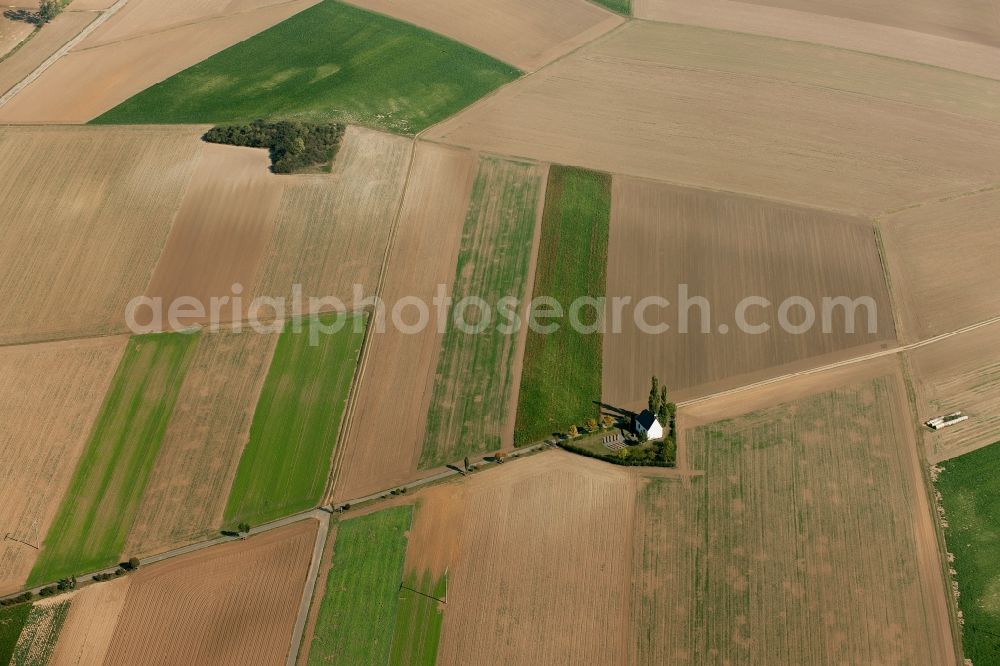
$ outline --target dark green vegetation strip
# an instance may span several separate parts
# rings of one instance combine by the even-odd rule
[[[322,499],[341,422],[361,347],[367,316],[331,313],[316,319],[309,318],[287,323],[279,341],[255,411],[249,441],[242,455],[225,514],[227,524],[234,525],[243,521],[256,525],[315,507]],[[339,325],[337,332],[328,332]]]
[[[478,307],[468,307],[461,314],[470,327],[463,331],[453,324],[449,326],[443,340],[420,460],[421,468],[434,467],[459,460],[472,453],[497,450],[510,412],[509,405],[514,382],[513,367],[518,334],[501,326],[511,318],[494,316],[490,322],[481,319]],[[537,166],[484,157],[479,165],[463,234],[452,295],[455,304],[470,296],[483,299],[496,315],[498,302],[511,297],[522,303],[526,293],[540,186],[539,172]]]
[[[212,128],[203,137],[204,141],[220,144],[268,149],[272,165],[271,172],[283,174],[317,171],[329,171],[345,130],[343,125],[332,123],[305,123],[289,121],[269,122],[258,120],[246,125],[231,125]]]
[[[185,373],[199,338],[195,335],[176,333],[133,336],[128,344],[85,450],[28,582],[32,585],[108,567],[118,562],[140,503]]]
[[[407,543],[405,532],[411,527],[413,506],[406,505],[348,520],[338,524],[332,564],[318,615],[308,661],[309,665],[340,664],[385,666],[390,656]]]
[[[32,607],[29,603],[12,607],[0,609],[0,664],[9,664],[22,630]]]
[[[418,27],[331,0],[326,0],[247,40],[236,45],[140,93],[96,119],[96,123],[140,124],[145,123],[246,123],[259,118],[347,122],[412,134],[448,117],[493,90],[519,77],[520,71],[471,48]]]
[[[583,297],[603,297],[605,293],[611,182],[609,175],[579,169],[553,166],[549,175],[533,297],[550,297],[556,299],[567,313],[574,300]],[[514,443],[519,445],[543,439],[599,414],[595,402],[601,398],[602,335],[575,331],[564,317],[560,320],[539,320],[543,325],[558,321],[559,329],[551,334],[529,331],[522,375]],[[597,318],[591,307],[581,313],[586,324]]]
[[[49,661],[54,651],[58,637],[67,617],[70,607],[70,600],[45,606],[33,606],[30,612],[17,645],[10,666],[45,666]]]
[[[444,599],[447,591],[447,577],[443,576],[436,581],[428,570],[419,578],[413,574],[407,576],[400,591],[390,662],[391,666],[435,666],[443,615],[438,599]]]
[[[595,2],[619,14],[626,16],[631,16],[631,0],[592,0]]]
[[[1000,442],[940,464],[944,471],[939,474],[936,484],[941,494],[947,520],[946,538],[948,549],[955,557],[954,564],[961,594],[959,604],[964,616],[963,641],[965,656],[975,664],[1000,664]]]

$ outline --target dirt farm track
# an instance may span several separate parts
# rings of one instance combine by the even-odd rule
[[[985,461],[1000,450],[1000,0],[63,0],[0,1],[0,664],[73,666],[234,665],[794,666],[844,664],[986,666],[1000,627],[995,502],[1000,486]],[[663,427],[662,439],[641,425],[647,405]],[[957,412],[967,417],[937,431],[926,421]]]

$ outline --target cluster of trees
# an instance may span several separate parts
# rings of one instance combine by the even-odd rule
[[[670,401],[668,395],[668,390],[666,385],[661,385],[657,377],[653,376],[651,379],[651,387],[648,402],[648,410],[653,413],[664,427],[669,429],[670,436],[673,437],[675,430],[676,414],[677,408],[676,404]]]
[[[60,579],[57,584],[45,587],[39,590],[39,595],[42,597],[47,597],[59,593],[75,589],[77,585],[77,579],[74,577]]]
[[[273,173],[286,174],[311,170],[331,163],[338,149],[345,129],[343,125],[330,123],[314,124],[290,121],[267,122],[263,120],[257,120],[247,125],[237,125],[214,127],[203,136],[203,140],[211,143],[269,149]]]
[[[41,0],[37,16],[39,24],[43,25],[54,19],[62,10],[62,3],[58,0]]]
[[[0,600],[0,606],[6,607],[31,601],[33,599],[33,595],[29,590],[17,596],[12,598]]]

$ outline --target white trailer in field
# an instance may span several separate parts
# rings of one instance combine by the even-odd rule
[[[940,430],[947,427],[952,426],[965,421],[969,419],[968,415],[965,415],[961,412],[954,412],[954,413],[934,418],[924,422],[927,426],[934,430]]]

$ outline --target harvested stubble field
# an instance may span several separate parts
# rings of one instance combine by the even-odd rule
[[[611,199],[611,176],[579,169],[552,166],[549,173],[542,219],[533,299],[554,298],[568,315],[577,299],[598,299],[605,293]],[[555,320],[539,319],[541,326],[559,325],[551,334],[531,330],[527,335],[513,442],[518,445],[541,440],[598,415],[599,411],[595,403],[600,397],[602,346],[603,335],[595,331],[585,332],[571,328],[567,319]],[[580,324],[591,325],[601,317],[589,306],[578,313]]]
[[[284,663],[290,647],[292,631],[312,555],[317,525],[314,520],[305,520],[241,541],[222,545],[146,567],[133,575],[104,663],[108,666],[139,664],[171,666],[182,664],[214,666],[252,666]]]
[[[936,432],[925,429],[923,435],[927,456],[931,462],[938,462],[976,449],[996,441],[1000,426],[1000,325],[994,324],[941,341],[907,353],[916,392],[918,414],[921,421],[960,410],[970,416],[970,420]]]
[[[1000,78],[1000,62],[994,47],[884,25],[747,3],[734,0],[700,0],[697,4],[684,0],[634,0],[634,13],[637,18],[721,29],[831,46],[936,66],[992,78]]]
[[[10,666],[45,666],[50,663],[58,637],[67,617],[71,602],[64,599],[47,600],[33,604],[14,650]],[[2,663],[2,655],[0,655],[0,663]]]
[[[300,284],[305,298],[333,296],[351,308],[354,284],[362,285],[368,293],[375,288],[388,242],[390,230],[402,197],[412,146],[411,140],[352,126],[347,129],[329,175],[281,177],[288,179],[276,217],[275,228],[254,287],[251,292],[254,296],[291,297],[292,285]],[[302,314],[305,307],[288,312],[294,315]]]
[[[327,574],[326,583],[308,656],[308,664],[384,665],[389,661],[407,546],[406,534],[412,523],[413,507],[408,505],[381,511],[345,521],[338,525],[331,568]]]
[[[449,309],[450,324],[442,342],[420,461],[420,467],[435,467],[461,459],[466,455],[497,450],[512,443],[513,416],[510,403],[519,379],[516,361],[520,331],[497,330],[504,322],[496,309],[503,299],[516,299],[518,316],[528,292],[533,248],[545,168],[536,165],[483,156],[479,163],[472,191],[451,296],[455,304],[466,298],[480,298],[491,308],[492,316],[486,320],[478,306],[471,306],[460,313],[453,307]],[[458,316],[467,326],[464,331],[453,323]],[[514,315],[508,310],[509,324]]]
[[[125,331],[126,303],[144,292],[202,148],[196,132],[188,128],[44,128],[0,127],[0,152],[5,158],[0,166],[0,209],[4,209],[4,235],[0,250],[0,344]]]
[[[251,423],[278,337],[250,331],[239,333],[225,331],[216,333],[203,332],[183,381],[139,510],[126,542],[125,552],[139,557],[178,546],[205,536],[222,525],[223,514],[244,446],[249,438]]]
[[[535,2],[531,0],[500,0],[484,4],[473,0],[425,0],[419,3],[408,0],[348,0],[352,4],[414,24],[468,45],[527,72],[534,71],[622,23],[622,19],[606,12],[585,0],[550,0],[546,2]],[[629,0],[611,0],[617,4]]]
[[[28,21],[11,18],[5,14],[0,17],[0,62],[11,51],[32,34],[34,30],[34,26]],[[0,82],[0,95],[6,90]]]
[[[43,541],[73,475],[76,464],[85,448],[90,432],[127,341],[123,336],[90,340],[11,347],[0,350],[0,469],[0,533],[19,539],[0,542],[0,593],[14,592],[27,578]]]
[[[437,664],[542,664],[621,663],[630,646],[629,578],[631,571],[631,545],[637,476],[626,470],[557,450],[423,492],[410,540],[407,568],[415,573],[429,568],[438,577],[447,571],[447,598]]]
[[[153,1],[137,2],[129,1],[124,10],[107,22],[48,69],[0,110],[0,122],[19,123],[81,123],[89,121],[149,87],[315,4],[317,0],[297,0],[273,3],[252,11],[239,11],[219,16],[200,16],[200,20],[177,23],[173,7],[200,14],[195,5],[218,9],[224,5],[236,6],[248,3],[221,0],[172,2],[166,3]],[[117,21],[123,18],[130,33],[114,39],[106,39],[106,30],[125,30]],[[67,15],[93,17],[91,13],[64,12],[56,21]],[[168,25],[159,24],[163,18],[173,22]],[[125,11],[134,5],[135,11],[130,14]],[[57,46],[69,41],[67,36]]]
[[[351,499],[410,481],[419,461],[442,337],[433,321],[420,333],[408,334],[392,323],[375,317],[371,323],[370,350],[357,396],[353,417],[349,413],[344,445],[335,473],[334,501]],[[380,298],[391,307],[404,297],[415,297],[432,304],[438,285],[443,285],[447,296],[451,290],[477,163],[476,153],[418,142]],[[404,327],[417,323],[414,308],[404,308],[399,315]],[[387,422],[407,424],[387,437],[384,429]]]
[[[89,666],[103,663],[122,610],[131,581],[131,577],[124,577],[108,582],[87,587],[74,593],[68,615],[61,631],[50,661],[50,666]]]
[[[368,315],[335,313],[307,319],[286,321],[278,342],[254,412],[249,437],[238,466],[224,514],[225,520],[230,527],[244,521],[260,524],[315,507],[322,501],[345,407],[354,377]]]
[[[689,464],[705,473],[682,482],[657,481],[642,490],[636,534],[635,659],[643,663],[703,663],[706,658],[724,663],[954,663],[956,659],[941,561],[903,381],[896,363],[891,373],[686,431]],[[738,413],[750,407],[752,399],[722,402]],[[799,382],[807,391],[814,378]]]
[[[84,12],[67,11],[62,13],[18,49],[0,62],[0,95],[4,94],[33,72],[55,52],[85,29],[95,19],[96,15]],[[4,111],[6,107],[0,107],[0,116]]]
[[[848,54],[806,44],[645,22],[632,22],[533,75],[509,86],[428,132],[427,138],[488,151],[752,195],[852,213],[874,214],[917,202],[980,189],[1000,180],[1000,134],[995,123],[981,117],[996,112],[975,100],[994,98],[1000,82],[953,72],[935,72],[934,80],[946,81],[970,101],[968,112],[952,113],[955,107],[935,96],[917,100],[899,81],[920,81],[927,67],[880,57]],[[781,58],[769,62],[746,57],[748,40]],[[847,71],[862,72],[861,83],[829,73],[831,63]],[[711,51],[689,48],[711,38]],[[885,89],[884,96],[864,95]]]
[[[205,315],[179,318],[181,327],[203,322],[211,315],[208,311],[212,298],[232,296],[234,283],[246,288],[255,283],[262,258],[273,234],[275,218],[282,195],[284,177],[269,173],[269,158],[266,150],[209,144],[204,144],[200,161],[178,212],[161,256],[145,293],[148,297],[161,299],[165,309],[180,298],[194,299],[205,308]],[[249,299],[245,299],[243,310],[235,313],[229,305],[222,310],[224,320],[229,316],[244,320]],[[163,322],[164,330],[169,330],[169,322]]]
[[[960,592],[959,604],[964,616],[963,634],[964,656],[976,665],[995,663],[1000,646],[1000,599],[997,595],[1000,583],[997,553],[1000,546],[1000,442],[946,462],[937,476],[936,485],[941,495],[941,503],[945,510],[947,548],[954,556],[954,568]]]
[[[790,366],[822,365],[836,356],[857,355],[895,342],[892,311],[872,223],[842,215],[788,206],[740,196],[693,190],[623,176],[614,180],[607,286],[608,299],[629,297],[634,304],[647,297],[662,296],[671,302],[668,308],[649,307],[644,316],[649,325],[668,324],[666,332],[643,332],[635,323],[631,306],[622,318],[622,332],[604,335],[603,402],[630,409],[641,407],[647,400],[650,373],[662,377],[681,400],[787,372]],[[799,335],[782,330],[778,319],[779,305],[790,297],[806,298],[816,311],[816,325]],[[830,326],[824,331],[822,298],[873,298],[875,313],[859,307],[851,334],[843,306],[830,311]],[[736,307],[746,297],[764,297],[774,304],[767,308],[755,306],[746,313],[748,323],[769,325],[767,333],[755,334],[738,330]],[[709,326],[703,333],[702,308],[695,304],[686,309],[678,289],[687,284],[689,298],[704,297],[708,303]],[[788,320],[797,325],[804,320],[801,306],[790,310]],[[685,308],[689,322],[686,334],[682,327]]]
[[[415,26],[331,0],[325,1],[152,87],[96,119],[99,123],[129,123],[242,122],[277,116],[309,120],[333,120],[415,134],[519,76],[519,71],[468,47]]]
[[[167,333],[133,337],[129,341],[65,496],[29,578],[31,584],[51,582],[63,577],[100,569],[119,561],[130,528],[135,518],[185,373],[199,339],[191,335]]]
[[[1000,271],[996,271],[996,221],[1000,211],[1000,190],[992,190],[947,201],[929,203],[880,218],[879,225],[881,238],[900,323],[901,340],[911,342],[936,336],[1000,315]]]

